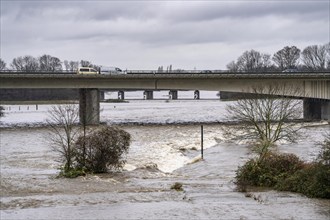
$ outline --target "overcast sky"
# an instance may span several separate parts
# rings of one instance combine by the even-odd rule
[[[77,0],[73,1],[49,0],[1,0],[1,58],[6,62],[8,68],[14,57],[29,55],[37,57],[46,54],[58,57],[62,60],[87,60],[98,65],[119,67],[123,69],[157,69],[161,64],[165,68],[172,63],[173,69],[225,69],[227,64],[241,55],[244,51],[254,49],[264,53],[272,54],[286,46],[296,45],[301,50],[310,45],[322,45],[330,41],[330,0],[253,0],[173,1],[129,1],[125,0],[115,1],[108,0],[98,1]]]

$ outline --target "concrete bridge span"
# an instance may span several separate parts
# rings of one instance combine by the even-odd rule
[[[238,92],[247,91],[253,86],[260,85],[275,84],[273,83],[284,84],[299,88],[304,92],[304,97],[323,99],[330,99],[330,73],[319,73],[283,74],[285,73],[263,74],[201,74],[132,74],[110,75],[87,75],[65,74],[0,74],[0,88],[86,88],[129,90],[131,89],[140,90],[201,90]]]
[[[292,87],[299,88],[301,92],[297,97],[304,98],[304,114],[307,119],[321,118],[330,120],[330,72],[314,73],[230,73],[205,74],[186,74],[178,73],[164,74],[154,73],[148,74],[137,72],[130,72],[130,74],[110,75],[102,75],[98,74],[92,75],[60,74],[26,74],[22,73],[18,74],[0,72],[0,88],[6,88],[10,89],[17,88],[50,88],[54,89],[65,88],[73,88],[80,89],[80,110],[81,118],[92,124],[99,122],[99,99],[97,98],[98,89],[139,90],[199,90],[220,91],[237,92],[248,91],[251,87],[263,85],[274,85],[275,83]],[[95,119],[86,119],[88,115],[96,115]],[[285,94],[290,96],[293,94]]]

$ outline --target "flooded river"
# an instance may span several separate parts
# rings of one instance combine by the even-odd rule
[[[246,145],[229,142],[222,137],[223,128],[232,129],[231,125],[215,124],[208,124],[212,121],[224,121],[223,108],[226,104],[218,101],[184,101],[184,108],[180,102],[148,101],[136,101],[128,103],[116,104],[103,104],[101,119],[109,124],[115,124],[132,134],[132,142],[127,158],[127,163],[123,171],[108,174],[90,175],[73,179],[56,178],[59,164],[58,158],[48,145],[46,128],[25,125],[29,124],[41,125],[45,119],[48,106],[39,106],[37,111],[31,107],[23,106],[24,110],[14,110],[19,106],[5,106],[7,115],[1,121],[0,135],[1,185],[1,219],[330,219],[330,200],[311,199],[298,194],[262,189],[255,190],[248,194],[237,192],[234,183],[235,170],[251,156],[249,149]],[[315,143],[322,140],[322,133],[330,129],[328,123],[308,123],[302,130],[304,134],[296,144],[280,144],[278,151],[294,153],[303,159],[309,161],[314,160],[320,148]],[[199,161],[200,151],[200,128],[199,121],[204,122],[204,160]],[[170,190],[175,181],[183,184],[183,191]],[[183,114],[182,121],[185,125],[170,122]],[[143,112],[154,110],[153,118],[146,113],[137,112],[136,107]],[[201,108],[201,104],[205,106],[206,112]],[[120,119],[120,115],[128,117]]]

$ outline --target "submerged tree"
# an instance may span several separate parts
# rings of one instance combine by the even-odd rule
[[[106,172],[110,168],[121,168],[125,163],[124,154],[128,152],[131,135],[125,131],[118,128],[110,127],[104,127],[104,128],[97,130],[92,133],[85,136],[79,137],[76,143],[77,165],[84,169],[88,171],[97,173]]]
[[[60,105],[52,106],[49,112],[49,118],[47,122],[49,129],[50,134],[49,137],[54,151],[59,153],[60,157],[60,161],[64,163],[63,169],[64,173],[68,172],[75,167],[73,167],[75,153],[74,145],[77,138],[79,134],[79,127],[75,125],[79,122],[79,111],[78,106],[72,104]]]
[[[289,121],[300,117],[302,112],[302,104],[299,100],[290,98],[290,96],[297,96],[301,93],[299,90],[291,87],[278,85],[269,85],[267,86],[260,86],[254,87],[249,91],[244,91],[254,94],[254,98],[249,97],[238,100],[235,104],[229,105],[227,108],[228,115],[231,120],[240,122],[238,126],[239,131],[235,130],[226,131],[226,134],[231,138],[240,141],[247,141],[255,145],[255,150],[259,155],[261,159],[276,142],[283,140],[294,143],[299,134],[299,127]]]
[[[79,109],[77,105],[70,104],[53,106],[49,111],[49,118],[47,121],[49,129],[49,134],[48,138],[51,142],[53,150],[59,154],[60,161],[63,165],[61,175],[65,177],[76,177],[80,175],[84,175],[88,172],[97,173],[102,172],[106,172],[108,168],[120,168],[125,164],[124,153],[127,153],[130,142],[130,134],[123,130],[117,128],[107,127],[101,127],[101,128],[93,126],[93,132],[87,125],[84,120],[79,123]]]

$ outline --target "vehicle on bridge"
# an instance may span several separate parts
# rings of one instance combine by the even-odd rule
[[[286,69],[282,71],[283,73],[294,72],[292,73],[299,72],[298,69],[290,68],[291,69]]]
[[[77,74],[99,74],[99,72],[93,68],[87,67],[79,67],[77,70]]]
[[[126,72],[121,70],[120,68],[116,67],[101,67],[100,70],[100,74],[108,75],[115,74],[126,74]]]

